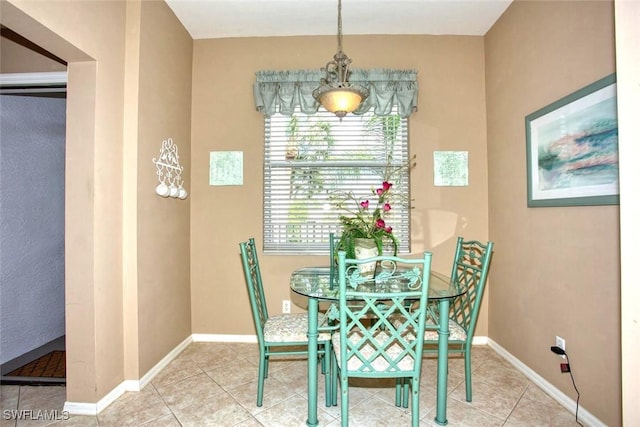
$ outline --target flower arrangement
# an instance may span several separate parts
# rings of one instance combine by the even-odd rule
[[[380,187],[372,189],[371,198],[367,199],[360,199],[352,192],[343,193],[341,198],[336,202],[336,207],[346,213],[339,216],[339,220],[342,226],[342,233],[336,246],[336,250],[344,250],[348,258],[355,258],[356,239],[371,239],[377,248],[378,255],[382,255],[385,245],[389,245],[393,250],[393,256],[397,255],[399,242],[393,232],[392,226],[387,222],[386,217],[392,211],[394,203],[402,203],[408,201],[408,195],[394,193],[392,180],[395,175],[406,168],[410,170],[415,166],[415,155],[406,166],[393,167],[387,166]]]
[[[371,191],[375,201],[357,199],[352,192],[348,193],[345,200],[338,203],[338,207],[348,212],[350,215],[340,215],[339,219],[342,225],[342,234],[337,247],[346,251],[348,258],[355,258],[355,239],[370,239],[374,241],[380,256],[382,254],[385,243],[389,243],[393,247],[394,255],[396,255],[399,242],[393,234],[392,227],[385,222],[385,215],[393,209],[390,201],[391,191],[393,184],[385,180],[380,187]]]

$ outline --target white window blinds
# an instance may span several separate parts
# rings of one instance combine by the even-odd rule
[[[394,202],[386,221],[400,243],[399,253],[408,253],[410,249],[410,223],[409,170],[405,167],[409,162],[407,126],[407,119],[395,114],[388,116],[375,116],[372,112],[361,115],[348,115],[341,120],[323,109],[310,116],[296,111],[291,117],[277,113],[265,119],[264,182],[264,251],[268,253],[289,254],[328,254],[330,232],[340,233],[339,215],[349,213],[336,208],[334,200],[350,190],[361,200],[375,200],[371,190],[381,187],[386,168],[397,168],[401,171],[392,178],[394,193],[403,196]]]

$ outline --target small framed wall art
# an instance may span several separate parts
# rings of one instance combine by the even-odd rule
[[[228,186],[243,185],[243,152],[239,151],[216,151],[214,152],[210,152],[210,160],[209,183],[210,186]]]

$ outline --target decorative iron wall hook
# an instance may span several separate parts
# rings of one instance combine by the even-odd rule
[[[186,199],[188,192],[183,188],[184,180],[180,177],[184,168],[179,163],[178,147],[173,142],[171,138],[163,141],[160,153],[159,159],[153,158],[152,160],[157,169],[156,173],[158,177],[159,183],[155,190],[158,195],[162,197],[171,197],[181,199]]]

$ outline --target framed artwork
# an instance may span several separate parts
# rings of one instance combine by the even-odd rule
[[[243,185],[243,152],[239,151],[217,151],[215,152],[210,152],[209,186],[228,186]]]
[[[607,205],[619,204],[618,155],[618,133],[615,73],[585,87],[525,117],[528,188],[528,207]]]
[[[434,186],[469,186],[468,171],[468,151],[434,151]]]

